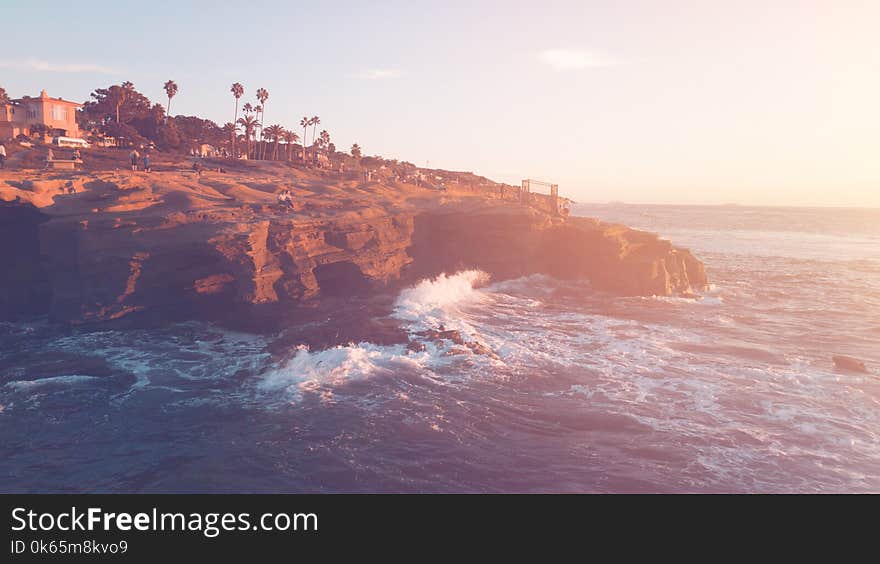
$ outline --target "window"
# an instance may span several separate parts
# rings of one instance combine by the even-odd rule
[[[52,105],[52,119],[56,121],[67,121],[67,109],[65,106],[57,105]]]

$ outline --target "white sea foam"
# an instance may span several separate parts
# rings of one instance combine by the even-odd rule
[[[423,280],[414,286],[406,289],[401,292],[395,304],[393,317],[409,323],[409,327],[412,331],[431,329],[436,329],[442,324],[448,329],[468,330],[473,328],[463,323],[459,315],[461,306],[486,300],[486,294],[477,288],[488,283],[489,277],[485,272],[477,270],[465,270],[452,275],[442,274],[435,278]]]
[[[135,331],[109,331],[74,334],[56,339],[51,347],[56,350],[80,353],[86,350],[89,354],[103,358],[114,368],[130,373],[136,378],[129,389],[119,394],[117,398],[123,400],[130,394],[145,389],[161,388],[172,391],[180,391],[179,387],[154,384],[154,376],[157,372],[171,374],[183,381],[220,381],[228,379],[241,369],[256,373],[270,356],[265,350],[265,341],[261,336],[231,331],[222,331],[211,326],[193,322],[179,325],[177,330],[193,333],[192,338],[179,339],[175,334],[161,338]]]
[[[877,434],[825,415],[823,408],[830,400],[844,412],[856,413],[856,407],[867,403],[857,381],[836,383],[832,394],[827,390],[827,374],[802,359],[786,357],[787,362],[776,365],[738,353],[738,347],[715,346],[703,333],[696,318],[692,326],[653,320],[665,317],[637,315],[642,311],[666,311],[636,298],[619,300],[610,314],[557,299],[577,301],[577,292],[553,293],[568,286],[549,278],[532,276],[491,284],[480,271],[467,271],[423,281],[401,292],[392,316],[401,321],[413,340],[422,340],[426,350],[414,354],[402,345],[384,346],[364,342],[322,351],[297,350],[292,358],[267,375],[259,388],[266,396],[296,402],[309,394],[324,402],[338,401],[342,395],[361,400],[365,388],[350,385],[378,378],[405,378],[413,374],[450,385],[468,386],[489,380],[510,380],[501,386],[524,386],[535,395],[566,397],[600,412],[625,416],[685,445],[691,440],[702,446],[694,458],[699,487],[707,487],[708,474],[722,490],[730,468],[752,467],[768,456],[779,462],[793,455],[828,461],[834,449],[847,449],[866,458],[877,454]],[[697,300],[668,300],[703,320],[727,319],[714,326],[731,326],[722,288],[711,287]],[[442,325],[489,347],[499,359],[464,351],[463,355],[449,356],[455,345],[423,339],[418,333]],[[846,440],[839,444],[815,437],[843,436]],[[431,419],[437,430],[447,430],[448,424]],[[765,488],[778,478],[768,474]]]
[[[65,375],[61,376],[49,377],[32,380],[22,380],[6,382],[6,386],[16,391],[26,391],[50,385],[59,385],[66,386],[98,380],[98,377],[85,375]]]
[[[265,374],[257,387],[259,392],[291,401],[300,400],[307,391],[316,393],[326,400],[333,397],[334,391],[348,384],[384,374],[393,374],[399,371],[420,373],[443,362],[436,348],[428,347],[422,352],[408,351],[404,345],[391,345],[385,346],[364,342],[315,351],[311,351],[304,345],[298,346],[293,357]]]
[[[405,345],[379,345],[365,341],[313,352],[303,345],[298,346],[293,356],[265,374],[258,386],[258,390],[265,395],[279,396],[291,401],[301,400],[306,393],[316,393],[324,400],[331,400],[341,387],[376,376],[404,372],[436,377],[439,369],[446,368],[466,358],[478,357],[489,362],[495,359],[474,354],[468,349],[444,340],[433,340],[419,335],[421,331],[443,329],[460,331],[466,340],[481,340],[479,333],[465,312],[466,308],[490,303],[489,295],[479,287],[488,284],[489,276],[480,270],[467,270],[450,275],[442,274],[432,279],[426,279],[402,291],[395,303],[392,316],[402,322],[413,340],[423,346],[423,351],[408,350]]]

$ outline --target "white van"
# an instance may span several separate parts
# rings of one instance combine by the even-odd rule
[[[77,138],[63,137],[59,136],[53,138],[53,144],[59,147],[69,147],[88,148],[90,144],[83,139]]]

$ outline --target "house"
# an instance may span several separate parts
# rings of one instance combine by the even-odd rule
[[[44,89],[38,97],[34,98],[26,96],[0,105],[0,139],[14,138],[20,135],[30,136],[36,130],[45,129],[45,135],[50,138],[58,136],[72,138],[79,138],[81,134],[76,121],[76,113],[82,104],[57,98],[50,98]]]
[[[203,158],[214,157],[218,155],[218,151],[213,145],[209,144],[201,144],[196,148],[194,152],[199,156]]]

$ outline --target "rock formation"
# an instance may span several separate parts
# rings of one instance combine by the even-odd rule
[[[106,172],[100,173],[24,177],[0,181],[0,265],[0,319],[47,314],[54,320],[73,323],[103,322],[147,315],[160,320],[261,312],[268,307],[301,306],[335,296],[367,295],[374,290],[464,268],[481,268],[498,280],[539,272],[562,278],[587,278],[597,290],[629,295],[667,295],[700,289],[707,282],[703,266],[693,255],[652,234],[581,218],[559,219],[534,209],[472,193],[439,193],[406,185],[389,186],[327,180],[298,172],[257,176]],[[285,212],[275,205],[275,191],[292,186],[297,212]]]

